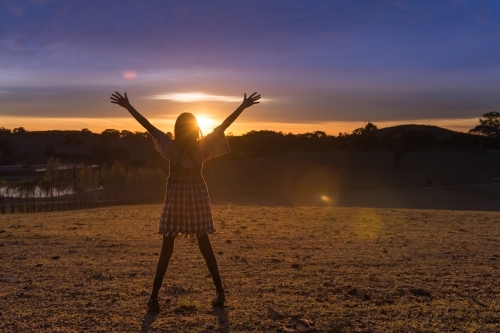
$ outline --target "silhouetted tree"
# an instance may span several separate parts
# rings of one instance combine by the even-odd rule
[[[121,138],[125,138],[133,136],[134,134],[133,132],[126,130],[122,130],[120,133],[119,137]]]
[[[58,195],[63,192],[68,185],[66,182],[65,172],[61,169],[60,160],[55,158],[52,155],[47,162],[46,167],[46,171],[44,176],[44,180],[47,181],[51,188],[53,189],[52,196],[57,192]]]
[[[364,127],[358,128],[353,131],[351,137],[350,136],[351,146],[360,149],[367,150],[371,149],[375,147],[380,143],[378,138],[376,134],[378,129],[377,126],[370,122],[368,122]]]
[[[82,135],[87,136],[89,136],[93,133],[87,128],[83,128],[81,131]]]
[[[101,175],[100,168],[91,167],[87,164],[83,164],[80,168],[78,176],[78,180],[79,196],[81,198],[90,198],[97,199],[97,191],[101,186]]]
[[[108,198],[116,200],[132,200],[149,198],[156,198],[164,193],[167,175],[160,170],[156,170],[149,168],[127,168],[122,162],[115,162],[109,167],[102,168],[102,182],[104,191]]]
[[[11,134],[11,130],[9,129],[4,128],[6,127],[0,127],[0,134]]]
[[[119,138],[120,136],[120,131],[119,131],[115,129],[106,129],[100,134],[103,136],[104,136],[112,138]]]
[[[27,206],[31,202],[34,207],[35,201],[35,193],[37,186],[38,181],[36,180],[22,180],[18,185],[18,191],[21,197],[25,199]]]
[[[51,200],[52,211],[53,209],[54,211],[54,206],[53,202],[54,196],[54,188],[52,182],[49,180],[44,178],[43,180],[39,182],[39,186],[42,192],[45,196],[46,198],[50,198]]]
[[[141,136],[145,138],[150,138],[150,136],[151,136],[149,132],[145,131],[146,132],[135,131],[134,134],[140,136]],[[167,135],[173,139],[173,134],[171,132],[167,132],[166,135]]]
[[[378,127],[372,123],[370,122],[368,122],[365,126],[354,130],[352,133],[354,135],[367,135],[373,133],[378,130]]]
[[[150,144],[150,134],[147,132],[141,132],[139,131],[133,132],[126,130],[122,130],[120,133],[120,138],[138,143],[146,143]],[[171,132],[170,134],[171,139],[172,137]],[[168,135],[169,133],[165,133]]]
[[[478,125],[468,132],[494,138],[500,138],[500,112],[490,112],[483,115],[484,119],[482,118],[479,119],[480,125]]]
[[[230,146],[237,152],[244,156],[257,156],[270,155],[284,152],[285,137],[282,132],[277,132],[266,130],[260,131],[251,131],[239,137],[232,137],[228,138]]]
[[[14,128],[13,131],[14,134],[24,134],[28,132],[28,131],[25,130],[24,127],[17,127],[19,128]]]

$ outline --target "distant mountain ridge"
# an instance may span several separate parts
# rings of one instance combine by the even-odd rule
[[[388,127],[382,128],[377,131],[377,135],[379,138],[384,136],[388,133],[394,131],[418,131],[427,132],[431,134],[435,137],[440,140],[444,140],[452,137],[458,134],[463,133],[447,129],[432,125],[402,124],[404,125],[399,125]]]

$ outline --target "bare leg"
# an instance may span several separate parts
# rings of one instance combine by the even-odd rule
[[[163,236],[163,240],[162,244],[161,251],[158,262],[151,295],[151,299],[158,298],[158,294],[162,284],[171,256],[173,252],[175,237],[167,237]]]
[[[218,294],[224,291],[221,281],[218,268],[217,261],[212,248],[208,235],[203,236],[198,238],[198,242],[199,248],[206,262],[208,268],[210,272]]]

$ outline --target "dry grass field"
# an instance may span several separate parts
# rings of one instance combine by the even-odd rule
[[[178,239],[161,294],[163,307],[158,316],[147,315],[146,306],[161,242],[156,230],[161,205],[140,205],[64,212],[6,215],[0,215],[0,332],[275,332],[289,321],[269,312],[268,307],[288,316],[298,315],[316,321],[318,332],[500,332],[500,212],[367,208],[229,206],[215,205],[213,211],[218,231],[212,238],[228,297],[227,306],[220,311],[209,306],[214,290],[208,271],[193,239]]]

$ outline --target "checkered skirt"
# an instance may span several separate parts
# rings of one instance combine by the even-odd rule
[[[187,168],[182,168],[178,166],[171,166],[170,173],[167,184],[167,190],[164,204],[161,215],[159,226],[159,233],[168,237],[174,237],[178,236],[187,237],[198,237],[215,232],[210,206],[210,202],[207,188],[201,172],[201,167]]]

